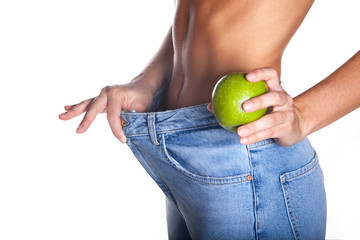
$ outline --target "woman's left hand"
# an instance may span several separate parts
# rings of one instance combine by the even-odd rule
[[[237,130],[241,143],[247,145],[267,139],[272,138],[279,144],[283,146],[290,146],[300,141],[304,137],[302,133],[298,114],[298,110],[294,104],[293,99],[282,87],[276,70],[269,68],[260,68],[247,73],[246,77],[248,81],[253,82],[264,80],[268,86],[269,92],[246,101],[243,105],[244,112],[252,112],[260,109],[272,107],[272,111],[259,119],[250,123],[240,126]],[[211,104],[209,104],[208,109],[211,110]]]

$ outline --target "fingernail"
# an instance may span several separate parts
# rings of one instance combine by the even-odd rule
[[[253,80],[255,78],[255,74],[253,73],[250,73],[246,74],[246,79],[249,80]]]
[[[243,136],[244,136],[248,135],[249,131],[247,128],[239,128],[238,131],[238,135]]]
[[[241,138],[240,139],[240,143],[245,144],[248,142],[248,139],[243,137]]]
[[[246,112],[250,112],[252,107],[253,107],[253,104],[250,102],[245,102],[243,105],[243,110]]]
[[[119,134],[118,139],[121,143],[126,143],[126,141],[127,139],[125,134],[124,133],[120,133],[122,134]]]
[[[82,130],[83,129],[83,125],[81,124],[80,124],[77,129],[76,131],[78,132]]]

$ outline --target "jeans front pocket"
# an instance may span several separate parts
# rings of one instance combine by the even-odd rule
[[[250,170],[248,156],[245,148],[239,142],[238,136],[234,133],[225,130],[219,127],[203,129],[174,133],[163,134],[161,140],[161,145],[163,153],[169,164],[179,172],[194,180],[210,184],[230,184],[248,181]]]
[[[304,166],[296,170],[282,174],[280,178],[286,206],[290,223],[291,224],[295,239],[325,239],[326,221],[326,198],[323,175],[322,171],[319,164],[317,155],[315,154],[314,158]]]

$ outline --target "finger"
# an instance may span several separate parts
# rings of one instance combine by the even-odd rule
[[[253,98],[244,102],[242,108],[243,108],[245,112],[251,112],[262,109],[270,107],[270,106],[277,107],[283,106],[286,107],[290,106],[292,103],[292,99],[286,92],[282,91],[272,91]]]
[[[280,84],[280,80],[277,73],[275,69],[271,68],[260,68],[249,72],[246,75],[247,80],[251,82],[255,82],[263,80],[267,82],[266,83],[270,91],[279,91],[283,90]]]
[[[93,99],[93,100],[89,105],[89,107],[86,112],[83,119],[80,124],[76,131],[78,133],[84,133],[89,127],[92,123],[96,117],[98,113],[102,112],[103,110],[106,106],[107,99],[105,95],[99,95],[98,97]]]
[[[245,137],[241,137],[240,140],[241,143],[245,145],[253,144],[254,143],[268,139],[272,138],[276,138],[282,135],[284,130],[282,129],[284,129],[282,125],[277,125],[277,126],[270,128],[268,128],[256,133]]]
[[[286,122],[288,122],[292,121],[293,117],[291,112],[280,111],[278,112],[274,112],[266,115],[259,119],[255,121],[239,127],[237,131],[238,135],[241,137],[246,137],[250,136],[259,132],[266,131],[267,129],[271,129]]]
[[[212,103],[209,103],[207,106],[207,110],[211,112],[212,114],[213,112]]]
[[[80,102],[82,103],[72,105],[68,105],[63,108],[68,111],[59,115],[59,118],[63,120],[68,120],[73,118],[85,112],[89,105],[91,103],[93,99],[89,99],[87,100]]]
[[[64,109],[67,111],[71,110],[71,109],[77,105],[78,104],[74,104],[72,105],[68,105],[64,106]]]
[[[65,107],[64,105],[64,109],[67,111],[71,110],[71,108],[75,105],[66,105]]]
[[[108,103],[107,113],[107,117],[109,124],[114,136],[118,139],[123,143],[127,142],[126,141],[126,137],[122,129],[122,120],[120,116],[123,103],[123,99],[120,95],[116,95],[113,97],[109,98]]]

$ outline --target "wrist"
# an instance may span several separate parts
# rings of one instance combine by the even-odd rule
[[[297,117],[299,132],[299,139],[302,139],[309,135],[311,132],[312,134],[312,127],[311,120],[308,116],[307,118],[306,110],[306,106],[305,108],[295,97],[293,105]]]
[[[170,77],[166,73],[162,73],[162,71],[157,71],[153,69],[148,69],[148,68],[143,71],[136,77],[132,80],[130,81],[133,83],[138,86],[142,88],[146,88],[149,92],[150,91],[154,96],[158,90],[165,84]]]

